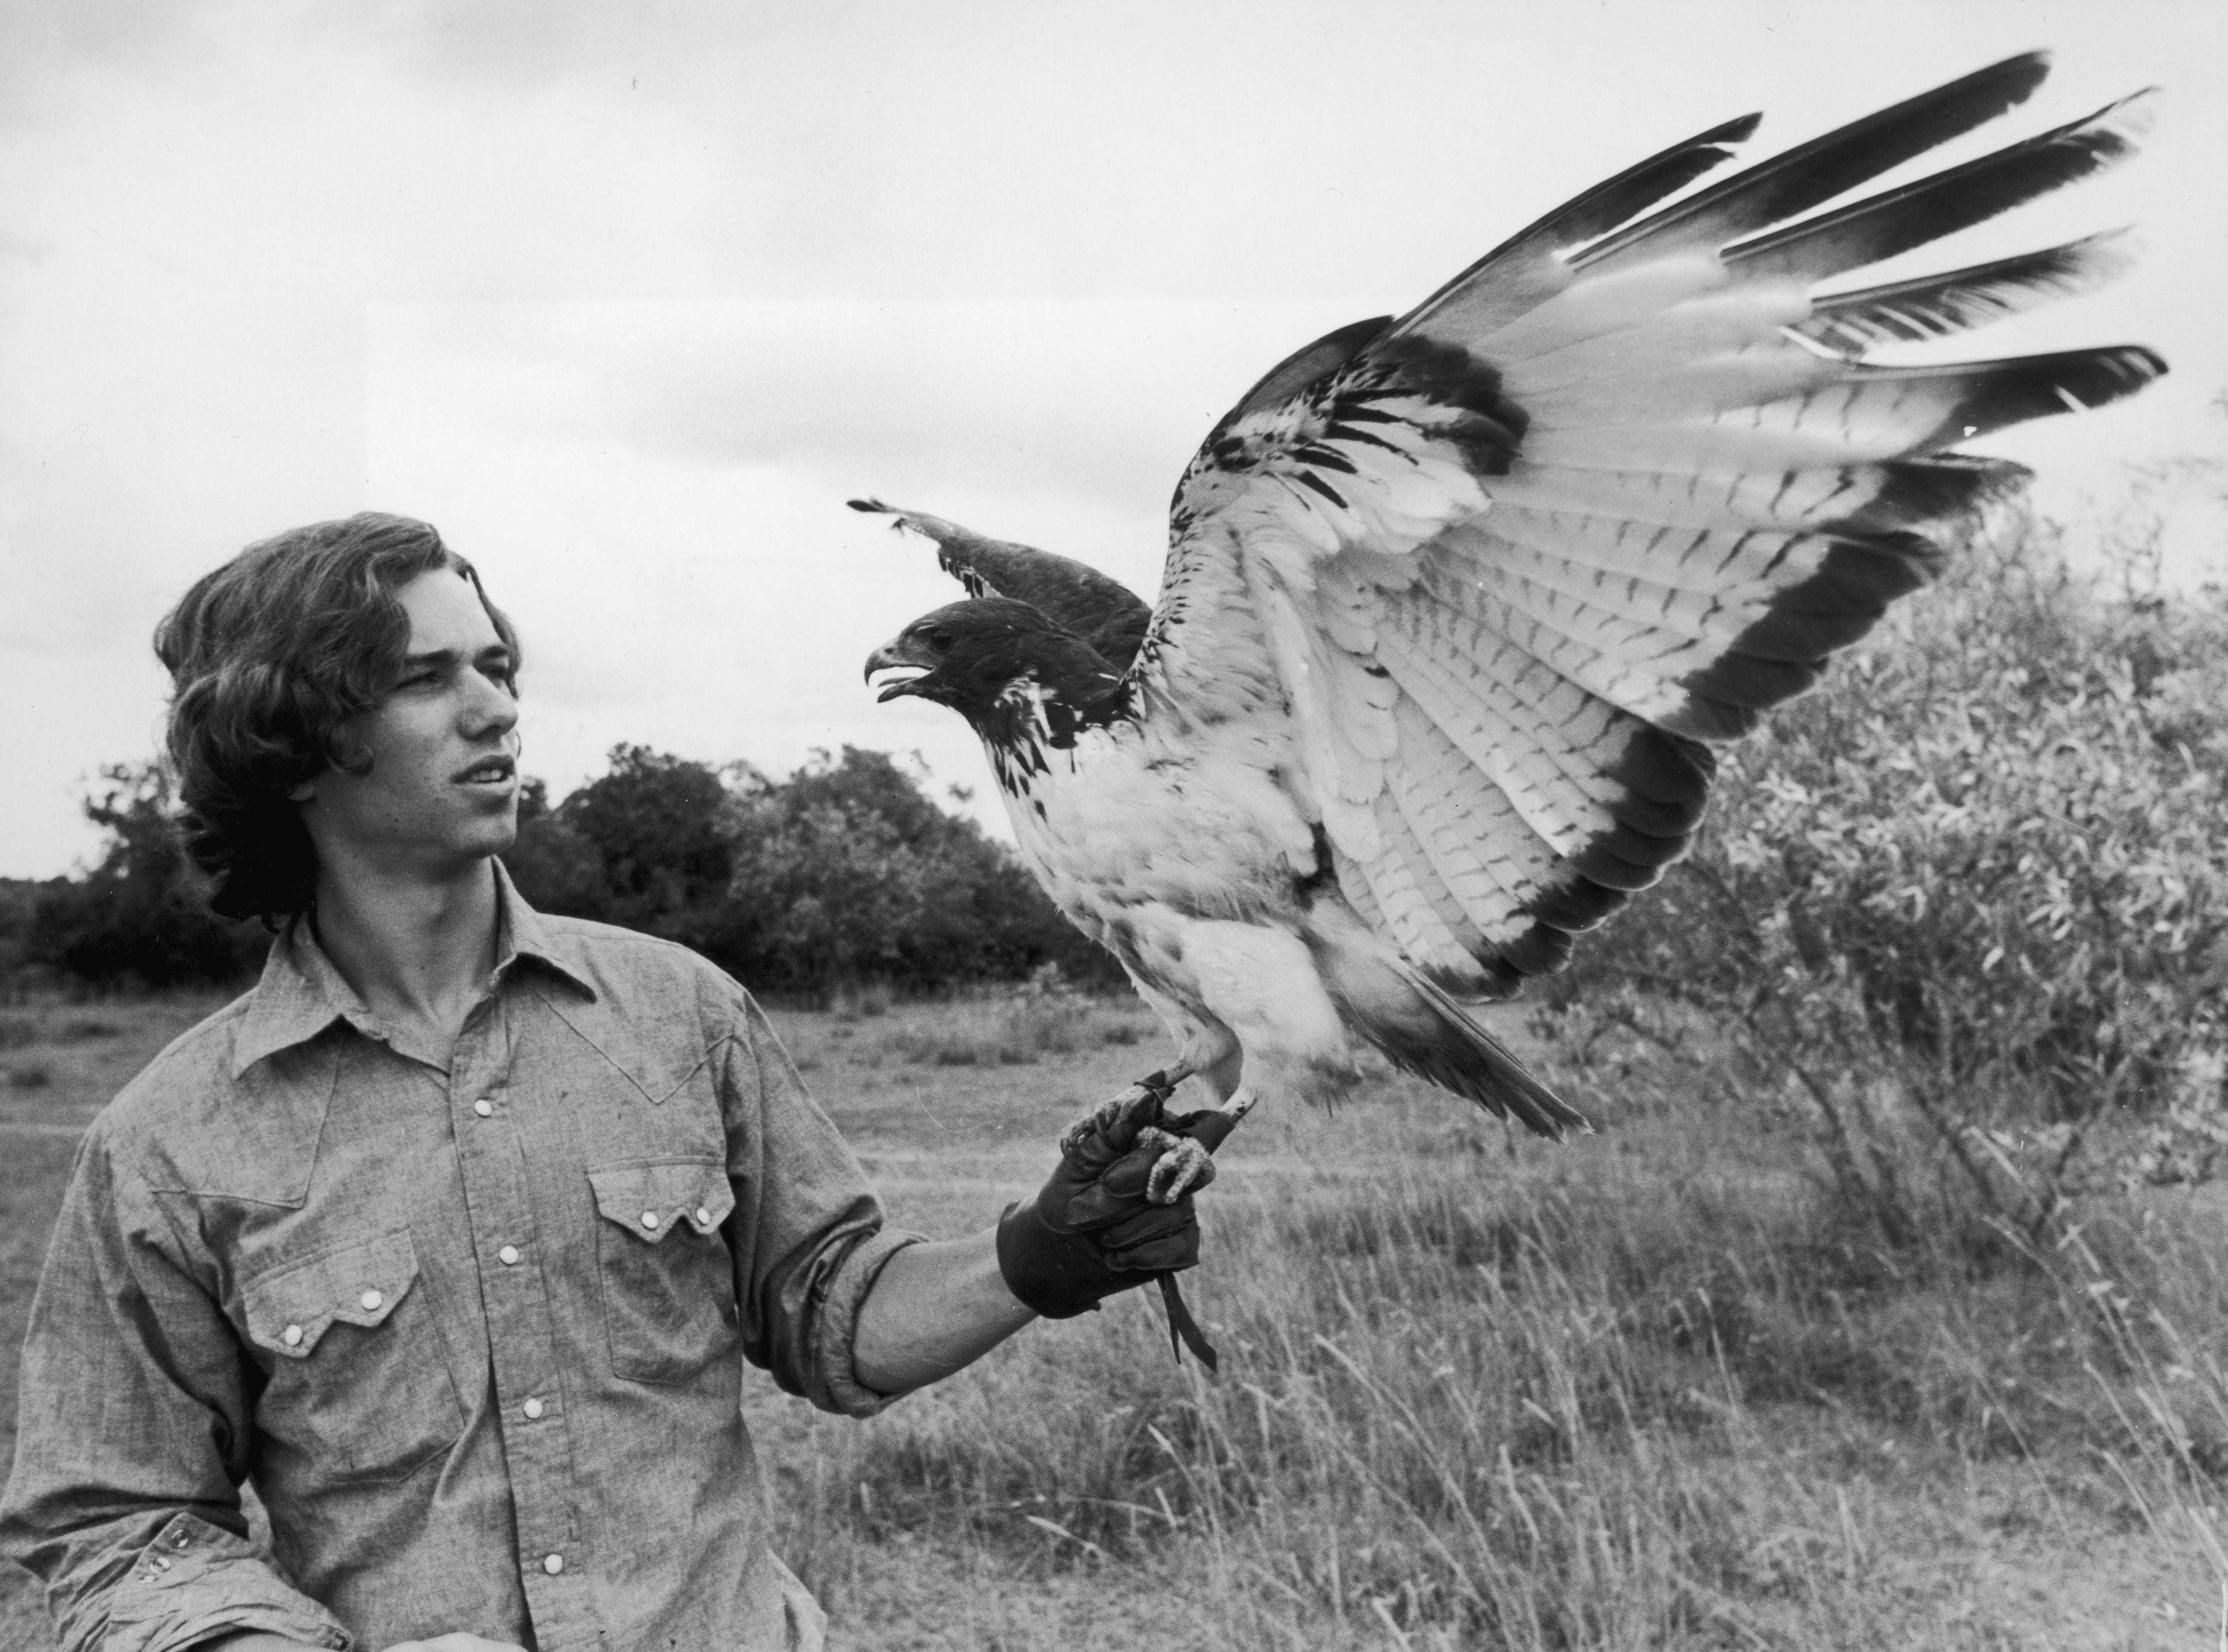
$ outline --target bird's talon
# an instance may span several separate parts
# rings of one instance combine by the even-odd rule
[[[1204,1146],[1195,1139],[1176,1138],[1155,1162],[1148,1175],[1147,1196],[1149,1202],[1166,1206],[1175,1202],[1190,1192],[1206,1187],[1214,1178],[1215,1162]]]

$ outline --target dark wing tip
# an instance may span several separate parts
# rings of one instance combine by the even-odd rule
[[[893,514],[894,509],[877,499],[868,498],[852,498],[846,502],[849,509],[861,512],[880,514]]]
[[[2127,394],[2167,375],[2171,369],[2162,354],[2147,346],[2133,345],[2117,347],[2114,352],[2131,381]]]
[[[1593,266],[1672,235],[1720,247],[1793,219],[1899,164],[2008,112],[2030,96],[2049,72],[2046,54],[2030,53],[2000,61],[1822,134],[1614,232],[1576,256],[1573,264]]]
[[[2022,102],[2039,88],[2053,69],[2054,54],[2050,49],[2043,48],[2016,54],[1988,65],[1950,83],[1943,90],[1962,87],[1986,88],[2007,98],[2006,109]]]

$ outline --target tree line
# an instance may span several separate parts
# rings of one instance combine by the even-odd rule
[[[848,746],[778,780],[741,761],[715,766],[628,744],[610,752],[607,772],[553,804],[541,781],[524,783],[519,840],[503,859],[523,895],[541,911],[613,923],[693,947],[759,991],[813,996],[867,980],[913,990],[1024,978],[1053,965],[1072,981],[1115,984],[1119,970],[1061,918],[1009,850],[942,806],[890,754]],[[177,842],[169,777],[157,763],[107,766],[83,804],[105,836],[99,861],[80,875],[42,880],[0,880],[0,979],[20,985],[44,979],[107,990],[245,983],[259,966],[271,937],[259,925],[231,923],[212,913]]]

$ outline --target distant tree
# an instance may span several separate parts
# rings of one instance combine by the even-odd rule
[[[518,839],[503,858],[522,895],[539,910],[617,923],[692,946],[760,989],[817,993],[864,977],[922,989],[972,981],[1021,979],[1051,964],[1073,980],[1118,984],[1119,970],[1058,914],[1014,855],[968,819],[951,814],[891,755],[848,746],[777,782],[743,762],[713,766],[632,744],[612,748],[608,772],[552,807],[544,782],[522,783]],[[81,877],[0,887],[0,984],[42,966],[105,987],[233,982],[258,966],[269,939],[259,928],[216,919],[176,842],[169,780],[158,764],[110,765],[84,808],[108,836],[100,864]]]
[[[26,958],[104,988],[237,982],[259,966],[270,938],[259,926],[225,920],[207,908],[203,883],[187,861],[175,832],[175,808],[167,770],[157,761],[104,766],[100,783],[83,803],[84,813],[108,835],[101,862],[82,879],[58,880],[42,887],[35,898],[23,949]]]
[[[605,915],[612,922],[683,940],[701,932],[703,914],[723,900],[733,868],[727,779],[715,767],[624,743],[610,752],[610,772],[569,796],[556,812],[560,823],[592,848],[600,859]]]
[[[970,820],[946,813],[889,754],[845,746],[837,759],[821,759],[782,783],[754,782],[735,791],[730,807],[737,858],[727,906],[706,950],[745,979],[770,986],[814,990],[867,974],[924,988],[972,980],[1016,979],[1053,963],[1072,978],[1115,983],[1119,970],[1058,913],[1015,856]]]
[[[935,868],[931,859],[906,842],[900,825],[878,812],[823,801],[798,807],[785,788],[769,788],[738,801],[733,820],[735,869],[721,911],[707,932],[707,951],[744,978],[791,989],[822,989],[837,982],[907,973],[902,942],[918,925],[930,898]]]
[[[550,807],[544,780],[530,778],[522,781],[517,841],[502,858],[522,896],[537,910],[562,915],[601,919],[607,916],[610,906],[603,855],[598,846]]]
[[[948,814],[931,799],[919,781],[906,772],[891,753],[846,746],[832,762],[824,751],[816,752],[815,760],[776,788],[784,810],[794,816],[825,806],[851,816],[873,815],[888,823],[902,842],[925,853],[961,840],[986,841],[972,822]]]
[[[0,878],[0,993],[18,989],[24,984],[30,961],[29,950],[32,926],[39,900],[47,891],[67,881],[59,878],[43,880]]]

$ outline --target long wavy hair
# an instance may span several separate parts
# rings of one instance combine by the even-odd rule
[[[407,655],[410,623],[396,592],[426,571],[451,567],[470,579],[516,665],[520,648],[513,625],[489,600],[472,567],[447,548],[432,525],[405,517],[370,512],[300,528],[255,543],[195,583],[157,629],[153,646],[173,681],[166,741],[182,803],[181,834],[189,857],[214,880],[209,904],[225,917],[261,919],[268,925],[311,906],[316,888],[317,857],[291,791],[331,766],[364,773],[370,754],[348,738],[347,720],[376,708],[388,693]]]

